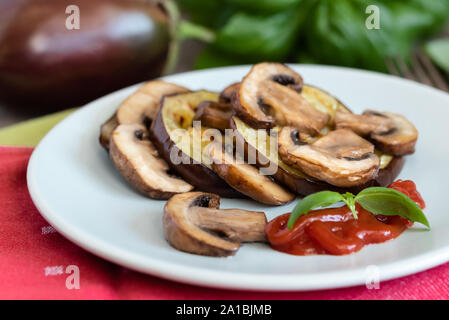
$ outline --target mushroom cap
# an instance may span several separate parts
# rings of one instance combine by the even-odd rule
[[[210,157],[213,162],[212,167],[215,172],[232,187],[256,201],[269,205],[283,205],[294,200],[295,196],[291,193],[273,181],[270,177],[259,172],[259,169],[242,161],[238,161],[232,156],[223,150],[222,145],[217,143],[213,143],[209,145],[209,151]]]
[[[202,101],[197,107],[195,113],[194,120],[201,121],[201,126],[209,127],[218,129],[223,131],[228,128],[230,128],[230,119],[232,115],[232,107],[230,104],[211,101]]]
[[[116,114],[114,114],[104,123],[102,125],[100,129],[100,134],[99,141],[102,147],[107,151],[109,151],[110,139],[112,133],[118,125],[117,119],[116,118]]]
[[[241,242],[266,241],[264,229],[267,221],[264,213],[237,209],[233,209],[219,210],[220,198],[217,194],[198,192],[190,192],[176,195],[169,199],[164,208],[163,225],[166,238],[170,245],[179,250],[195,254],[221,257],[234,255],[239,248]]]
[[[405,117],[401,115],[389,112],[381,112],[366,110],[363,115],[374,115],[387,118],[391,121],[392,127],[389,131],[382,133],[372,133],[370,138],[379,150],[385,153],[397,156],[412,154],[415,152],[415,147],[418,137],[418,132],[415,126]]]
[[[164,96],[182,93],[189,92],[189,89],[178,85],[162,81],[155,80],[146,83],[139,88],[125,100],[122,102],[117,111],[117,120],[118,124],[144,124],[148,127],[155,118],[161,102],[161,100]]]
[[[224,103],[231,104],[232,100],[234,95],[238,89],[240,85],[240,82],[236,82],[226,87],[220,94],[219,101],[220,103]]]
[[[339,129],[331,132],[311,144],[303,143],[298,136],[298,131],[290,127],[284,127],[281,131],[278,138],[279,146],[279,153],[283,161],[292,166],[301,170],[310,176],[338,187],[352,187],[361,185],[376,177],[379,169],[380,162],[379,158],[374,152],[374,146],[348,129]]]
[[[153,145],[147,138],[147,130],[143,125],[137,124],[127,124],[125,125],[120,125],[113,131],[110,142],[110,156],[115,166],[122,176],[137,190],[148,197],[156,199],[167,199],[174,194],[192,191],[193,186],[181,179],[168,174],[169,168],[166,162],[159,157],[158,153]]]
[[[383,134],[389,132],[393,128],[393,124],[392,120],[386,117],[373,114],[367,114],[359,115],[351,113],[342,112],[338,111],[335,115],[335,125],[336,129],[349,129],[359,135],[363,137],[369,136],[371,134]]]
[[[311,135],[319,133],[324,126],[329,122],[330,118],[329,114],[321,111],[314,107],[300,94],[303,84],[303,79],[295,72],[283,64],[275,63],[261,63],[253,66],[251,70],[242,81],[233,99],[233,107],[236,115],[240,117],[247,123],[255,128],[271,128],[277,125],[283,126],[288,125],[296,128]]]

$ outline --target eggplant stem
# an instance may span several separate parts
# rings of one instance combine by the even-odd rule
[[[173,71],[178,61],[180,48],[180,44],[183,40],[190,39],[194,39],[209,43],[213,42],[215,39],[215,34],[212,30],[185,20],[181,19],[180,11],[176,3],[171,0],[167,0],[163,2],[170,19],[170,29],[171,41],[166,64],[163,73],[165,76]]]
[[[177,35],[181,40],[188,39],[194,39],[202,41],[208,43],[210,43],[214,41],[216,37],[215,32],[209,29],[199,25],[190,22],[182,19],[178,26]]]
[[[165,75],[172,73],[176,66],[178,61],[180,48],[180,41],[177,39],[172,39],[170,44],[169,46],[166,63],[163,70],[162,74]]]

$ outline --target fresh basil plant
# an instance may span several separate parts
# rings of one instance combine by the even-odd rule
[[[430,229],[429,222],[420,208],[411,198],[400,192],[391,188],[379,187],[370,187],[362,191],[356,196],[350,193],[341,194],[337,192],[328,191],[324,191],[312,194],[300,200],[293,210],[288,221],[288,228],[292,229],[297,219],[301,216],[306,214],[312,210],[321,207],[327,207],[339,202],[343,202],[349,207],[353,214],[354,218],[358,219],[355,204],[357,203],[366,210],[374,214],[378,214],[390,216],[394,215],[398,215],[413,222],[418,222],[424,225]]]

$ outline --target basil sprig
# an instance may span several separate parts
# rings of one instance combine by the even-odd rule
[[[288,221],[288,228],[292,229],[296,220],[301,216],[318,207],[326,207],[342,201],[350,208],[355,219],[357,219],[357,213],[355,209],[355,204],[358,203],[366,210],[374,214],[380,214],[389,216],[398,215],[413,222],[418,222],[430,228],[429,222],[420,208],[411,198],[400,192],[391,188],[379,187],[370,187],[362,191],[356,196],[350,193],[341,194],[337,192],[328,191],[324,191],[312,194],[302,199],[295,207],[292,212]]]

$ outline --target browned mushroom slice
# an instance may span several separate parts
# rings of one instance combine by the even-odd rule
[[[295,196],[276,183],[268,176],[261,174],[257,168],[243,162],[239,162],[231,155],[223,150],[222,145],[218,143],[213,143],[208,146],[209,150],[209,154],[212,161],[212,167],[215,172],[232,187],[256,201],[269,205],[282,205],[290,202],[294,200]]]
[[[233,107],[236,114],[244,121],[255,128],[270,128],[276,125],[285,126],[291,126],[311,135],[318,134],[330,120],[330,116],[326,113],[319,110],[310,103],[300,93],[303,83],[302,77],[286,66],[278,63],[262,63],[254,66],[241,83],[239,88],[234,97],[233,102]]]
[[[188,192],[194,187],[181,179],[168,174],[169,168],[163,159],[159,158],[158,153],[148,138],[147,130],[143,125],[135,124],[119,125],[112,134],[110,144],[110,156],[115,166],[122,176],[137,190],[148,197],[158,199],[167,199],[174,194]]]
[[[216,194],[197,192],[191,192],[177,195],[169,199],[164,208],[163,225],[166,238],[171,246],[179,250],[190,253],[202,255],[223,257],[235,254],[239,248],[241,242],[265,242],[266,238],[264,229],[267,222],[266,216],[263,212],[259,212],[236,209],[219,209],[220,201],[220,197]]]
[[[380,165],[379,172],[374,178],[365,184],[347,188],[343,187],[336,187],[307,175],[302,171],[287,164],[280,158],[276,148],[275,150],[271,148],[265,143],[260,143],[260,141],[271,141],[267,133],[266,139],[256,139],[257,135],[254,130],[234,115],[231,119],[231,126],[234,130],[238,144],[243,144],[246,153],[256,155],[256,165],[259,167],[266,167],[277,168],[273,176],[276,181],[287,187],[296,194],[304,196],[317,192],[325,190],[330,190],[342,193],[349,192],[356,194],[367,187],[376,186],[388,186],[395,180],[401,171],[405,162],[404,157],[394,157],[390,155],[383,154],[376,150],[376,153],[380,159]],[[305,91],[306,85],[303,89]]]
[[[230,119],[232,115],[232,108],[230,104],[221,103],[212,101],[202,101],[198,106],[195,112],[194,120],[198,120],[201,121],[201,125],[204,126],[218,129],[223,130],[230,128]]]
[[[183,87],[173,84],[161,81],[151,81],[146,83],[124,101],[122,103],[119,107],[116,113],[101,126],[100,143],[107,151],[109,148],[109,144],[110,136],[115,128],[120,124],[143,124],[148,128],[154,119],[159,108],[160,102],[163,96],[177,93],[188,92],[189,90]]]
[[[144,124],[147,128],[154,119],[159,108],[162,97],[179,93],[189,92],[188,89],[178,85],[162,81],[158,81],[154,80],[146,83],[124,101],[119,107],[117,111],[117,118],[118,124]]]
[[[227,103],[230,104],[232,101],[234,95],[238,89],[240,85],[240,82],[239,82],[231,84],[227,87],[220,93],[219,102],[223,103]]]
[[[110,138],[112,134],[112,133],[118,125],[117,119],[116,118],[116,114],[114,114],[101,126],[100,133],[99,141],[103,148],[107,150],[109,150]]]
[[[358,115],[356,114],[338,111],[335,115],[335,128],[340,129],[346,128],[351,130],[357,134],[364,137],[368,136],[373,133],[376,134],[383,134],[389,132],[393,128],[393,124],[392,120],[386,117],[373,114],[368,114]]]
[[[335,186],[342,187],[351,187],[363,184],[374,178],[378,173],[380,161],[378,156],[374,152],[374,146],[348,129],[341,129],[332,131],[312,144],[304,144],[298,136],[298,131],[290,127],[284,127],[279,134],[279,153],[283,161],[290,165],[299,169],[311,176]]]
[[[389,112],[378,112],[369,110],[364,112],[364,115],[374,115],[387,118],[392,121],[392,127],[389,131],[382,133],[375,133],[371,134],[371,139],[379,150],[385,153],[400,156],[414,153],[416,144],[418,137],[418,132],[414,125],[407,119],[401,115]]]

